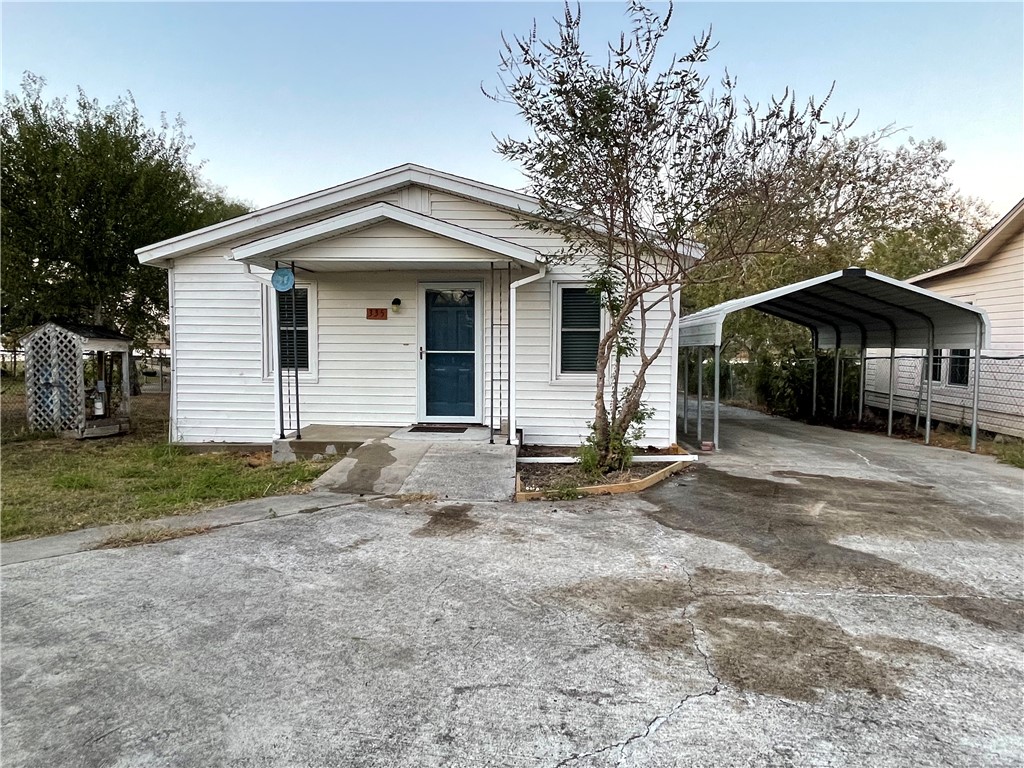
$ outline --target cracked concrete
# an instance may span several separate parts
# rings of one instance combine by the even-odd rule
[[[122,550],[92,551],[8,564],[2,571],[2,734],[4,766],[524,766],[914,766],[1020,766],[1024,644],[1017,612],[1023,587],[1020,474],[983,457],[947,457],[863,435],[851,450],[814,446],[818,433],[796,430],[798,462],[786,463],[778,433],[749,440],[747,463],[723,455],[647,494],[555,503],[455,503],[345,497],[343,505],[318,502],[338,496],[322,491],[238,514],[236,524],[200,536]]]

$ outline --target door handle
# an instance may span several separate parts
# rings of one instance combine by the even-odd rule
[[[419,358],[421,361],[424,357],[424,349],[421,345],[421,347],[419,347]]]

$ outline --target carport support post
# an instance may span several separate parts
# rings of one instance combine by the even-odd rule
[[[839,339],[837,338],[836,342],[834,362],[834,382],[833,405],[833,421],[837,421],[839,412],[840,374],[840,354],[841,352]]]
[[[721,344],[714,346],[714,402],[713,425],[713,438],[714,450],[719,450],[719,421],[720,399],[720,362]]]
[[[863,417],[866,375],[866,346],[862,345],[860,351],[860,369],[859,384],[858,407],[858,423],[862,422]]]
[[[686,347],[683,357],[683,387],[684,391],[683,396],[683,431],[684,435],[688,433],[688,426],[689,386],[688,378],[690,349]]]
[[[896,382],[895,381],[895,348],[896,340],[894,335],[890,352],[889,373],[888,413],[887,422],[887,435],[891,437],[893,429],[893,416],[894,394]]]
[[[983,342],[983,330],[981,320],[979,316],[976,334],[974,361],[974,370],[971,435],[971,445],[970,450],[972,453],[976,452],[977,442],[980,389],[980,370],[981,350]]]
[[[926,411],[925,444],[930,444],[931,421],[932,391],[932,378],[931,373],[933,361],[934,349],[934,328],[930,328],[929,333],[928,343],[927,364],[925,369],[926,389]]]
[[[702,347],[697,346],[697,372],[698,376],[697,383],[697,404],[696,427],[696,433],[698,448],[702,440],[702,399],[703,395],[702,391],[703,375],[703,354]]]
[[[812,407],[811,412],[812,418],[816,416],[817,396],[818,373],[817,344],[817,337],[815,333],[812,345]]]

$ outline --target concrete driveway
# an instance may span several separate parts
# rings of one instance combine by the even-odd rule
[[[249,523],[159,545],[69,555],[2,568],[2,761],[4,766],[560,766],[912,766],[1020,766],[1022,752],[1022,473],[979,457],[737,413],[734,447],[642,496],[559,503],[403,504],[398,498],[322,506],[320,511]]]

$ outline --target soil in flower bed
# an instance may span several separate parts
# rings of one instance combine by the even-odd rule
[[[577,452],[576,448],[565,446],[527,445],[519,447],[518,456],[523,457],[566,457],[575,458]],[[663,449],[651,447],[636,448],[633,454],[638,456],[651,455],[673,455],[686,452],[681,450]]]
[[[523,491],[565,488],[576,488],[588,486],[628,482],[641,479],[661,470],[667,465],[659,463],[634,464],[625,470],[615,472],[596,478],[583,472],[578,463],[567,463],[565,464],[519,464],[518,468],[522,485]]]

